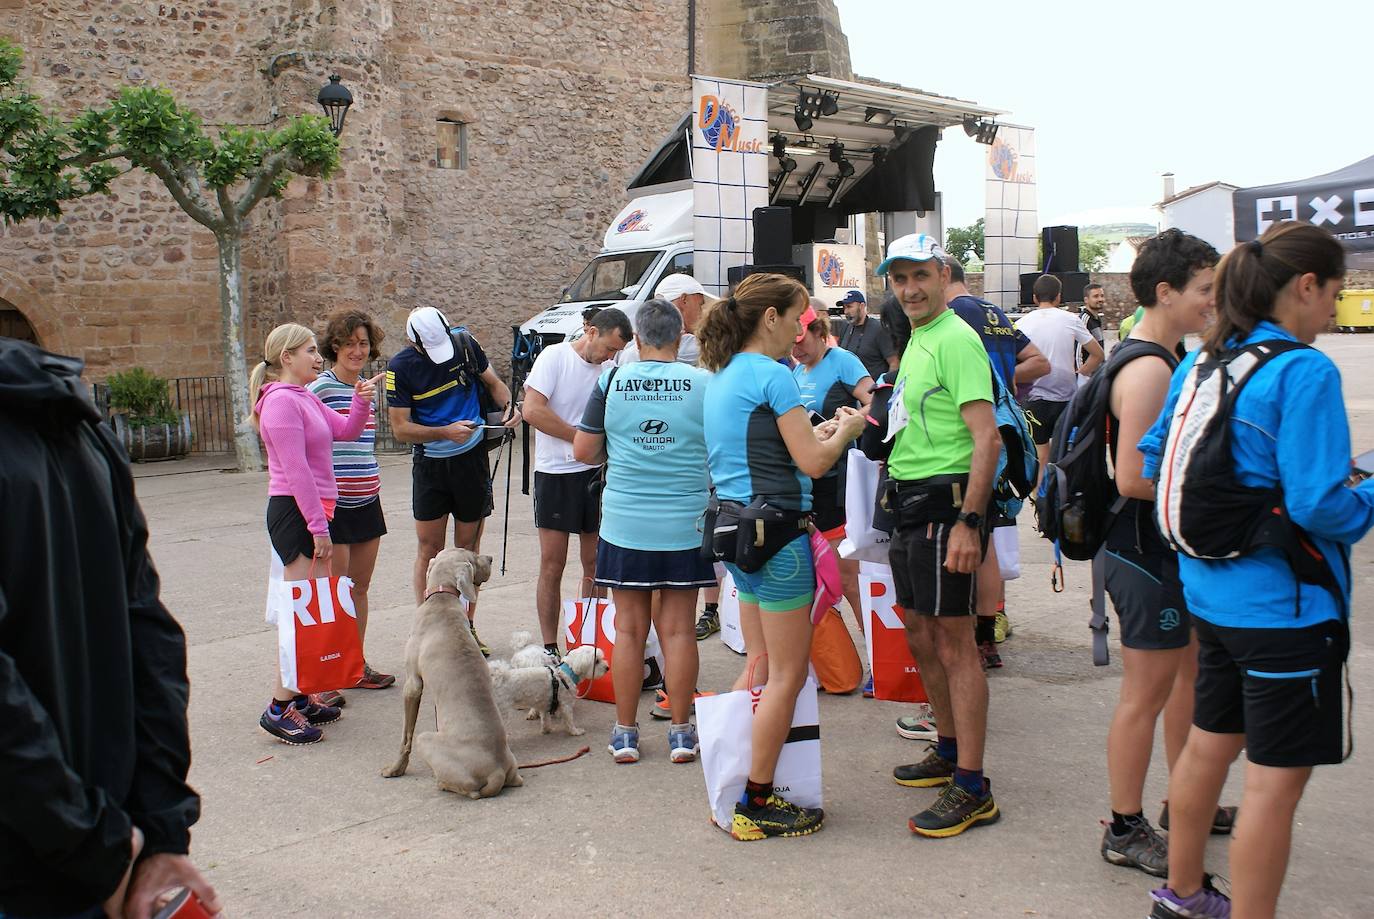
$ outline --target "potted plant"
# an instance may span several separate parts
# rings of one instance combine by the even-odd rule
[[[137,462],[177,458],[189,453],[192,441],[189,416],[176,412],[169,397],[167,380],[149,372],[139,366],[114,375],[106,381],[114,430],[132,459]]]

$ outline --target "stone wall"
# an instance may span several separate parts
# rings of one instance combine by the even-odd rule
[[[331,71],[338,71],[356,99],[343,136],[343,167],[331,181],[295,179],[281,202],[264,202],[251,214],[244,252],[247,356],[254,362],[269,328],[287,319],[316,325],[331,308],[348,305],[374,310],[388,334],[387,354],[401,346],[404,315],[416,305],[434,304],[473,328],[501,369],[510,348],[510,326],[548,305],[598,247],[610,218],[624,204],[626,181],[690,105],[687,53],[688,0],[572,0],[553,6],[523,0],[497,5],[421,0],[200,0],[196,3],[5,0],[0,31],[24,45],[28,78],[39,97],[67,117],[120,86],[143,81],[166,85],[207,123],[278,125],[284,116],[318,111],[313,98]],[[137,364],[168,376],[220,373],[222,353],[213,237],[183,214],[158,182],[135,172],[115,180],[113,196],[72,203],[61,219],[0,228],[0,298],[24,313],[45,347],[85,357],[92,380]],[[437,169],[435,121],[440,116],[468,122],[470,169]]]
[[[706,30],[704,54],[699,55],[699,72],[725,77],[766,82],[810,74],[826,75],[840,79],[853,79],[848,42],[840,26],[839,15],[833,0],[700,0],[701,15]]]

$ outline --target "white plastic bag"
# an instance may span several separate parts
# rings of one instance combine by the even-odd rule
[[[1021,577],[1018,531],[1015,525],[993,528],[992,537],[1002,580],[1012,580]]]
[[[713,821],[722,829],[730,831],[735,806],[743,794],[751,765],[753,717],[763,687],[696,699],[696,711],[703,769]],[[821,763],[817,687],[813,678],[808,678],[798,694],[790,731],[775,768],[773,784],[778,793],[793,803],[805,807],[818,808],[822,806]]]
[[[868,459],[859,449],[849,449],[847,458],[845,500],[846,518],[846,534],[837,550],[842,558],[886,564],[889,560],[888,553],[891,535],[873,527],[873,513],[881,478],[881,464]]]
[[[746,648],[740,620],[740,611],[738,590],[727,570],[720,582],[719,612],[720,620],[720,636],[723,643],[731,650],[738,654],[746,654]]]

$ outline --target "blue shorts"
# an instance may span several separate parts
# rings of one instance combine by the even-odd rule
[[[802,534],[781,548],[758,572],[744,573],[731,562],[725,563],[735,583],[741,602],[756,604],[761,611],[782,612],[804,607],[809,610],[814,600],[815,576],[809,535]]]

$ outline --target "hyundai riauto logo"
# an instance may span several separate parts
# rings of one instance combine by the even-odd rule
[[[656,436],[663,434],[668,428],[667,423],[663,421],[650,419],[643,422],[639,425],[639,429],[643,434]]]

